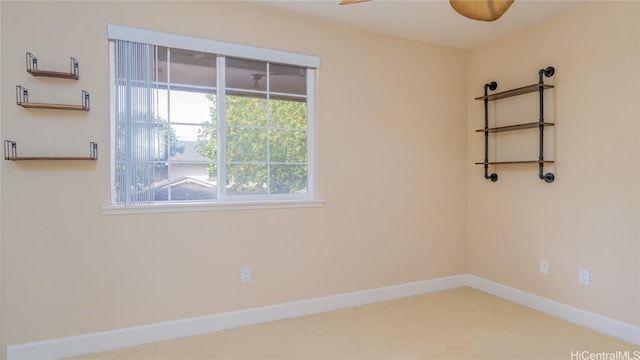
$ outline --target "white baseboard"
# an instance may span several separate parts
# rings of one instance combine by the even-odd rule
[[[336,295],[218,314],[213,315],[101,332],[10,346],[7,349],[7,360],[28,359],[36,359],[40,360],[55,359],[116,349],[196,335],[234,328],[324,312],[406,297],[461,287],[465,286],[466,274],[440,278]]]
[[[466,275],[467,280],[466,285],[475,289],[498,296],[499,297],[516,303],[545,313],[561,319],[611,336],[640,346],[640,327],[629,324],[552,300],[504,285],[473,275]]]
[[[472,275],[458,275],[380,288],[249,309],[206,316],[88,334],[10,346],[7,349],[7,360],[28,359],[55,359],[116,349],[213,332],[217,331],[352,307],[466,286],[474,288],[583,326],[635,344],[640,345],[640,327],[628,324],[557,302]]]

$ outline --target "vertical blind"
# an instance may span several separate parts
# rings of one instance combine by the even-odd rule
[[[115,183],[115,204],[120,205],[138,205],[152,203],[154,194],[153,185],[156,154],[157,125],[154,120],[157,113],[157,75],[154,69],[156,53],[156,47],[152,45],[120,40],[115,40],[114,48],[115,102],[115,146],[114,153],[115,167],[114,171]]]

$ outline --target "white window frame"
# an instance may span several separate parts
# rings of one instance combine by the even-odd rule
[[[157,213],[170,212],[281,208],[304,207],[318,207],[324,204],[323,200],[316,198],[315,175],[315,143],[314,139],[315,129],[316,106],[315,102],[317,69],[321,60],[316,56],[236,44],[155,31],[109,24],[107,34],[108,40],[124,40],[182,49],[212,53],[217,55],[280,63],[299,66],[307,68],[307,170],[308,174],[307,193],[293,197],[275,195],[255,197],[248,195],[238,196],[204,202],[163,202],[141,205],[115,205],[115,168],[114,164],[115,154],[115,113],[113,106],[115,99],[115,90],[112,85],[110,96],[111,112],[110,116],[111,124],[110,205],[103,206],[102,213],[106,215],[115,214]],[[110,62],[110,83],[114,85],[115,79],[114,62]],[[110,41],[109,46],[110,59],[114,59],[114,44]],[[218,68],[219,82],[224,83],[224,73]],[[218,131],[218,137],[224,136],[225,131]],[[219,156],[223,156],[224,146],[219,150]],[[218,101],[224,101],[224,97],[217,96]],[[219,139],[218,144],[224,144],[224,139]],[[224,118],[218,115],[218,121]]]

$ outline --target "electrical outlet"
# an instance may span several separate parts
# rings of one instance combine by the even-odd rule
[[[539,269],[540,273],[544,274],[548,274],[549,272],[549,265],[548,260],[544,259],[542,259],[540,260]]]
[[[242,268],[241,269],[241,283],[243,284],[247,284],[251,283],[251,267],[244,267]]]
[[[590,270],[588,269],[583,268],[579,269],[579,284],[587,286],[591,285],[590,284]]]

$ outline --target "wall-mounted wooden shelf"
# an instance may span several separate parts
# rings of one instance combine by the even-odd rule
[[[17,155],[17,145],[15,141],[5,140],[4,145],[4,156],[5,160],[16,161],[46,160],[66,161],[69,160],[86,160],[97,161],[98,157],[98,145],[94,142],[90,142],[90,147],[89,156],[87,157],[49,156],[30,156],[26,157]]]
[[[553,85],[543,84],[534,84],[502,92],[487,95],[474,98],[477,100],[485,100],[492,101],[505,98],[521,95],[538,91],[542,88],[543,89],[550,89],[555,87]]]
[[[548,160],[526,160],[522,161],[500,161],[478,162],[474,163],[477,165],[490,165],[509,164],[544,164],[548,163],[550,164],[554,163],[554,161]]]
[[[525,123],[506,126],[497,127],[484,129],[478,129],[474,132],[482,132],[486,131],[490,133],[519,130],[526,129],[537,128],[540,126],[554,126],[554,123],[540,122],[533,122],[529,123]]]
[[[46,77],[79,80],[79,65],[77,61],[74,57],[70,57],[70,68],[69,72],[42,70],[38,69],[38,60],[32,53],[28,52],[26,54],[26,68],[27,72],[34,76],[39,77]]]
[[[58,104],[44,103],[35,103],[29,102],[28,95],[29,97],[28,89],[25,88],[17,84],[16,89],[16,104],[25,108],[44,109],[68,110],[85,111],[90,111],[90,95],[86,90],[82,90],[82,96],[81,105]]]
[[[44,103],[20,103],[17,104],[25,108],[42,109],[48,109],[65,110],[88,111],[88,109],[81,105],[56,104]]]

